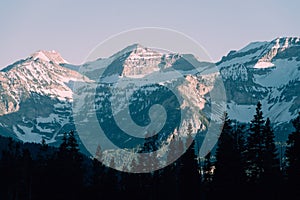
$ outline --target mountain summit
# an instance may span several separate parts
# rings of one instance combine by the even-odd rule
[[[63,127],[70,122],[70,108],[72,100],[72,95],[71,84],[75,81],[84,81],[88,79],[77,72],[61,66],[61,63],[67,63],[56,51],[38,51],[27,58],[16,62],[2,70],[0,74],[0,132],[23,141],[34,142],[40,142],[44,136],[48,142],[56,141],[56,136]]]
[[[50,61],[57,64],[68,63],[65,59],[63,59],[61,55],[57,52],[53,50],[51,51],[40,50],[36,52],[31,55],[32,59],[37,60],[35,59],[40,59],[46,61],[46,62],[50,62]]]
[[[223,57],[220,62],[217,63],[220,68],[225,67],[231,65],[239,64],[243,63],[249,67],[256,68],[265,68],[272,67],[273,65],[272,61],[276,59],[291,58],[295,58],[300,60],[300,37],[281,37],[275,39],[270,42],[265,41],[263,42],[253,42],[245,47],[238,51],[231,51],[228,55]]]
[[[192,97],[199,89],[201,95],[193,100],[198,107],[202,109],[209,103],[209,93],[213,88],[213,81],[218,72],[210,72],[209,69],[215,64],[197,61],[194,56],[174,53],[166,53],[139,45],[135,44],[120,51],[108,58],[100,59],[83,64],[79,71],[71,70],[80,68],[67,63],[56,51],[37,51],[27,58],[19,61],[0,71],[0,129],[1,133],[23,141],[40,142],[43,137],[50,143],[56,144],[60,139],[62,131],[75,128],[72,119],[72,106],[73,96],[72,83],[77,82],[83,82],[100,79],[97,75],[106,68],[107,77],[115,76],[119,78],[141,78],[146,80],[148,76],[153,76],[159,71],[167,71],[171,68],[184,72],[188,85],[179,86],[181,94]],[[263,105],[265,117],[269,117],[275,126],[282,123],[286,129],[290,128],[290,120],[294,118],[299,111],[300,103],[300,37],[281,37],[268,42],[254,42],[237,51],[232,51],[222,58],[220,62],[216,63],[224,82],[227,98],[227,109],[230,118],[243,122],[249,122],[255,111],[255,105],[259,100]],[[205,76],[192,71],[193,65],[206,72]],[[282,139],[287,135],[280,134],[281,130],[276,130],[277,138]],[[202,122],[196,120],[194,126],[200,126]],[[165,76],[159,77],[163,80],[168,78],[168,72]],[[122,101],[122,90],[118,98]]]
[[[276,124],[285,123],[289,123],[291,119],[296,118],[300,105],[300,98],[299,94],[300,90],[300,37],[283,37],[275,39],[270,42],[255,42],[250,44],[238,51],[232,51],[219,62],[217,64],[223,79],[227,93],[228,103],[227,102],[229,117],[244,122],[249,122],[254,113],[256,103],[260,100],[263,106],[265,117],[270,117],[271,121]],[[278,137],[285,138],[281,133]]]

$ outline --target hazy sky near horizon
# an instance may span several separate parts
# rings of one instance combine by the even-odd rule
[[[273,0],[253,0],[249,1],[231,0],[197,0],[174,1],[167,0],[163,1],[155,0],[148,1],[136,0],[115,1],[83,0],[53,0],[49,1],[41,0],[0,0],[0,25],[1,29],[0,48],[0,69],[41,49],[46,50],[56,50],[68,61],[75,64],[81,64],[93,48],[109,37],[120,32],[139,27],[162,27],[177,30],[193,38],[206,49],[213,60],[217,61],[231,50],[236,50],[241,48],[253,41],[261,41],[270,40],[282,36],[300,36],[300,26],[299,22],[300,16],[300,1],[296,0],[285,1]]]

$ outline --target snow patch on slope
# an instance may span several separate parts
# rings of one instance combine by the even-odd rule
[[[289,81],[298,80],[300,80],[300,74],[296,66],[300,66],[300,63],[295,60],[293,60],[289,61],[285,59],[278,59],[274,61],[274,66],[276,67],[269,72],[262,74],[254,74],[254,82],[266,87],[278,87],[283,85],[289,83]]]
[[[265,101],[267,100],[262,101],[263,109],[263,113],[265,114],[265,118],[269,117],[273,122],[278,123],[282,123],[294,119],[296,116],[291,113],[290,112],[289,110],[292,105],[293,105],[294,99],[293,100],[286,102],[286,101],[275,103],[277,104],[269,104]]]
[[[17,126],[13,126],[13,130],[16,135],[17,135],[18,139],[19,139],[24,142],[31,142],[40,143],[42,139],[42,135],[32,132],[33,128],[30,128],[25,126],[19,125],[15,125]],[[19,131],[22,130],[22,132]]]
[[[274,64],[270,62],[266,62],[263,61],[256,63],[254,67],[255,68],[260,69],[269,68],[274,66]]]
[[[33,54],[32,53],[32,57],[34,60],[39,59],[40,59],[44,61],[49,62],[51,61],[57,64],[65,63],[69,63],[64,59],[63,59],[59,53],[53,50],[51,51],[39,50],[41,51],[38,51]]]

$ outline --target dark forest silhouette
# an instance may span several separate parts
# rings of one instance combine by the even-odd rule
[[[95,158],[90,158],[80,153],[76,133],[72,131],[65,133],[61,144],[59,148],[48,146],[43,139],[42,144],[30,144],[17,142],[10,138],[0,137],[0,148],[1,152],[0,163],[0,199],[6,200],[89,199],[195,199],[285,199],[300,197],[300,112],[297,118],[292,121],[295,130],[289,134],[284,159],[279,158],[278,150],[275,144],[275,138],[270,119],[264,119],[260,103],[258,103],[253,120],[247,124],[243,124],[231,121],[225,113],[224,118],[224,125],[215,152],[209,152],[205,158],[199,159],[195,153],[196,146],[194,141],[183,155],[169,166],[151,173],[142,173],[138,174],[121,172],[105,166],[98,160],[102,153],[99,146]],[[174,136],[170,151],[181,150],[186,143]],[[192,140],[192,130],[190,126],[187,131],[187,140]],[[134,159],[130,167],[136,167],[138,160]],[[113,159],[110,165],[114,165]]]

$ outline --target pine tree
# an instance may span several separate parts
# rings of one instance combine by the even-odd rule
[[[19,183],[22,176],[21,177],[22,166],[20,165],[22,156],[20,149],[20,144],[15,142],[14,142],[12,138],[8,138],[8,142],[7,149],[2,151],[1,160],[2,165],[1,170],[1,179],[0,179],[3,184],[1,184],[1,189],[2,191],[0,195],[1,199],[15,199],[19,198],[19,191],[20,187]]]
[[[297,118],[292,121],[295,130],[288,136],[286,152],[287,167],[286,171],[289,183],[290,186],[297,187],[299,188],[300,184],[299,179],[300,181],[300,111],[297,117]]]
[[[233,143],[234,143],[232,135],[233,131],[231,124],[231,120],[228,117],[227,113],[225,113],[224,119],[224,123],[223,128],[218,141],[218,145],[216,151],[216,156],[215,167],[216,167],[214,175],[214,181],[217,185],[225,183],[231,182],[232,175],[227,172],[231,172],[232,167],[231,164],[231,160],[233,152]]]
[[[24,148],[20,162],[21,170],[21,174],[20,181],[19,179],[20,184],[18,187],[20,191],[20,195],[24,200],[28,199],[28,200],[32,198],[32,172],[33,162],[31,154],[29,150]]]
[[[171,139],[168,150],[167,155],[167,162],[170,163],[168,166],[163,169],[160,170],[160,175],[161,173],[162,178],[160,178],[159,187],[159,194],[162,194],[161,198],[169,198],[171,199],[178,198],[179,189],[180,185],[180,172],[182,165],[182,161],[180,157],[184,150],[184,144],[180,137],[176,134],[174,134]],[[165,192],[168,191],[172,191],[173,189],[173,192]]]
[[[213,186],[215,191],[213,195],[215,199],[220,197],[227,198],[233,198],[233,196],[237,198],[239,193],[236,191],[241,191],[245,175],[244,174],[243,151],[244,147],[243,133],[241,127],[235,130],[234,130],[232,126],[232,121],[228,117],[226,112],[224,118],[224,123],[222,131],[219,139],[218,144],[216,151],[216,157],[214,174],[213,179]]]
[[[94,158],[92,162],[92,169],[91,182],[90,180],[91,187],[90,185],[91,190],[86,198],[87,199],[99,199],[103,198],[100,196],[103,195],[104,191],[103,188],[104,182],[103,178],[104,170],[105,167],[102,164],[98,159]]]
[[[254,118],[251,122],[250,125],[249,135],[247,139],[247,150],[246,154],[247,158],[247,174],[249,178],[249,182],[254,183],[256,183],[260,181],[263,171],[263,154],[262,152],[264,148],[263,146],[264,144],[264,135],[263,137],[264,125],[265,122],[263,118],[262,107],[262,106],[260,102],[257,103],[256,112]]]
[[[239,176],[238,182],[239,182],[242,184],[246,183],[247,178],[246,177],[246,159],[245,155],[246,149],[246,137],[247,131],[246,133],[246,128],[245,124],[239,124],[238,122],[234,122],[236,123],[236,128],[233,133],[234,143],[235,141],[234,150],[235,154],[234,155],[236,163],[236,173],[240,175]]]
[[[180,196],[185,198],[189,196],[198,196],[199,194],[201,182],[201,176],[199,172],[199,168],[197,160],[197,156],[195,154],[195,142],[192,137],[192,126],[190,123],[187,130],[187,136],[186,147],[189,147],[188,148],[185,153],[181,156],[180,161],[181,166],[176,166],[180,168],[179,174],[179,178],[178,182],[179,184]]]
[[[67,140],[67,147],[68,151],[72,154],[70,155],[77,156],[78,156],[79,150],[79,145],[75,136],[75,132],[74,131],[70,131],[69,134],[69,136]]]
[[[279,161],[275,144],[275,139],[274,133],[271,127],[270,119],[264,120],[260,101],[258,102],[255,115],[253,119],[250,124],[249,135],[247,139],[246,158],[246,170],[250,187],[254,190],[253,194],[256,193],[260,193],[262,189],[264,191],[259,197],[266,198],[275,198],[277,195],[280,179],[281,176],[280,171]],[[254,199],[259,196],[253,196]]]
[[[36,159],[33,171],[33,195],[34,193],[36,199],[40,199],[45,198],[44,195],[48,191],[49,179],[49,173],[48,173],[50,166],[49,166],[51,155],[49,151],[49,147],[45,140],[46,139],[42,139],[41,144],[38,150],[37,161]]]
[[[68,133],[70,134],[64,133],[63,140],[55,157],[53,158],[52,162],[53,174],[55,171],[55,177],[59,177],[58,180],[52,180],[54,185],[56,182],[58,195],[59,193],[67,196],[60,196],[60,198],[79,198],[82,192],[81,188],[83,184],[84,173],[82,165],[82,160],[83,158],[79,151],[78,143],[76,139],[74,130]],[[58,198],[56,195],[54,198]]]
[[[264,168],[263,177],[264,181],[268,183],[269,184],[280,181],[275,179],[278,179],[280,175],[280,169],[278,155],[277,150],[275,144],[275,136],[273,131],[271,127],[270,119],[268,117],[265,124],[263,135],[264,133],[264,148],[262,152],[263,152],[263,170]]]
[[[63,135],[62,142],[59,147],[59,151],[58,156],[59,156],[63,159],[69,155],[67,155],[68,153],[68,136],[66,132],[64,132]]]

